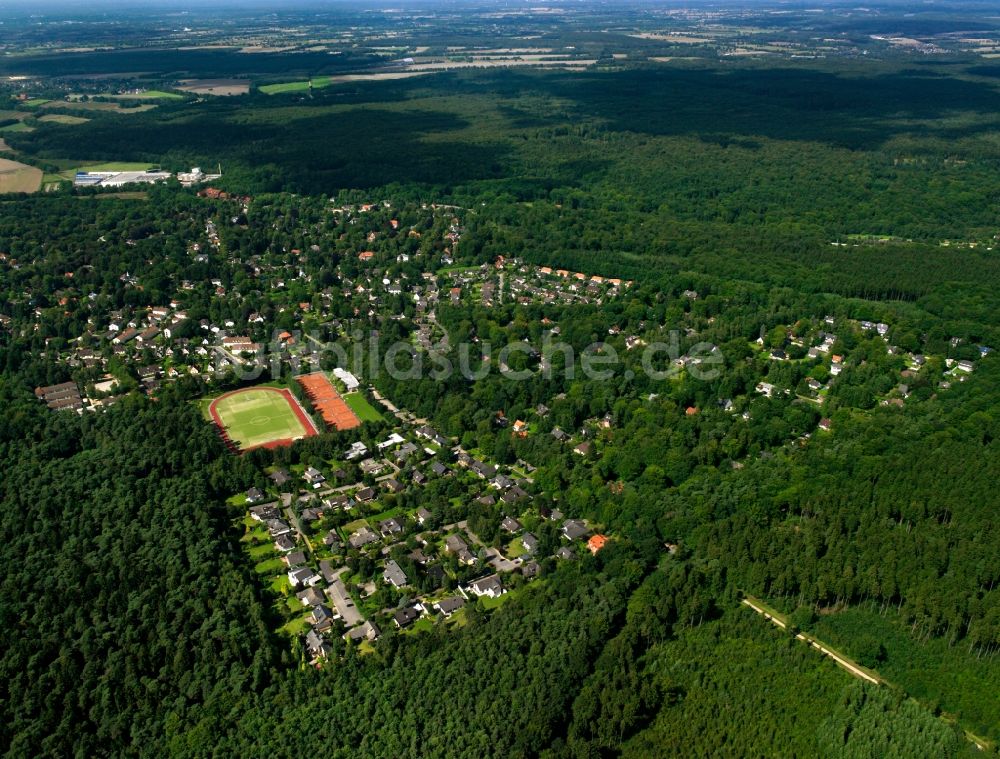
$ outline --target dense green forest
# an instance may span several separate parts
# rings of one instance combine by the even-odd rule
[[[779,754],[867,755],[893,750],[900,756],[953,754],[963,747],[958,737],[927,712],[896,697],[854,685],[832,665],[733,606],[719,561],[704,565],[658,559],[655,545],[616,548],[582,564],[570,564],[489,617],[473,615],[461,631],[438,630],[415,638],[387,637],[371,656],[361,658],[350,649],[337,665],[318,672],[294,668],[267,633],[265,611],[240,566],[213,495],[250,475],[249,461],[218,455],[218,443],[188,405],[138,402],[89,419],[42,414],[28,398],[4,383],[4,404],[11,411],[3,442],[4,536],[22,559],[4,576],[5,624],[21,631],[4,653],[4,671],[15,699],[4,701],[7,755],[265,755],[293,751],[410,756],[525,755],[590,756],[602,746],[635,756],[658,755],[669,745],[703,754],[768,752],[780,744]]]

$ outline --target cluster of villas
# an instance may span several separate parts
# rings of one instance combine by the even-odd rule
[[[332,635],[359,644],[376,641],[388,626],[405,631],[424,619],[451,619],[469,603],[482,599],[488,605],[502,600],[512,588],[540,577],[544,558],[566,561],[601,551],[610,539],[581,519],[567,519],[559,510],[533,504],[531,478],[522,469],[504,468],[469,455],[430,426],[422,425],[403,435],[396,431],[372,447],[358,440],[343,452],[343,460],[352,462],[351,472],[364,473],[360,482],[342,466],[304,466],[301,471],[272,470],[268,487],[246,491],[247,515],[280,558],[280,569],[272,569],[272,577],[299,606],[306,650],[314,663],[330,654]],[[503,537],[488,544],[463,520],[446,524],[425,506],[367,516],[382,509],[385,496],[416,492],[433,478],[463,478],[481,492],[473,505],[498,508],[502,515],[495,531]],[[394,606],[371,608],[380,587],[392,590]],[[369,576],[358,576],[356,565],[363,556],[374,569]],[[558,535],[558,544],[540,538],[541,524],[547,535]]]

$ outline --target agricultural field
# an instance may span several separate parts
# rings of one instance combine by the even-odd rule
[[[268,95],[292,93],[293,92],[304,92],[310,89],[310,85],[314,88],[328,87],[331,83],[329,77],[318,77],[313,79],[272,84],[259,86],[260,91]]]
[[[146,112],[156,108],[157,104],[145,103],[128,107],[124,107],[118,102],[68,100],[52,100],[41,106],[41,110],[57,109],[90,112],[108,112],[134,114]]]
[[[39,118],[39,121],[46,123],[54,123],[68,125],[77,125],[87,123],[90,119],[82,117],[63,114],[45,114]]]
[[[7,159],[0,159],[0,193],[29,192],[36,192],[41,186],[43,173],[40,169]]]
[[[250,81],[240,79],[189,79],[181,82],[177,89],[181,91],[199,95],[232,96],[247,94],[250,88]]]
[[[290,444],[295,440],[317,434],[315,427],[288,389],[260,387],[239,390],[224,394],[211,402],[208,410],[211,417],[231,445],[242,451],[260,447],[272,447]]]
[[[313,89],[320,89],[341,83],[369,81],[387,81],[411,78],[421,76],[428,72],[418,70],[408,71],[383,72],[360,74],[351,74],[316,77],[310,80],[304,80],[264,85],[259,88],[262,93],[270,95],[307,92],[311,84]]]
[[[182,100],[183,96],[179,94],[160,90],[147,90],[142,92],[128,93],[112,96],[120,100],[149,100],[153,99],[160,100]]]
[[[34,129],[22,121],[1,127],[0,128],[0,133],[23,133],[32,132]]]

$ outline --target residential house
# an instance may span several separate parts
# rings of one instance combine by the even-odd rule
[[[291,480],[289,473],[283,469],[278,469],[269,476],[276,486],[280,488],[287,484]]]
[[[565,538],[572,541],[577,540],[585,536],[589,533],[589,529],[583,521],[570,519],[564,522],[562,526],[562,533]]]
[[[272,519],[267,521],[267,526],[270,536],[274,538],[291,533],[292,529],[286,522],[280,519]]]
[[[467,586],[467,590],[478,597],[498,598],[506,592],[498,575],[494,574],[474,581]]]
[[[506,491],[501,497],[502,502],[509,505],[513,504],[527,497],[528,493],[520,487],[521,486],[516,484]]]
[[[521,539],[521,544],[525,551],[529,553],[533,553],[537,550],[539,542],[536,536],[529,532],[526,532]]]
[[[608,543],[608,538],[601,534],[595,534],[588,540],[587,545],[588,549],[593,554],[597,553]]]
[[[357,441],[350,446],[350,447],[344,454],[346,460],[351,461],[366,455],[368,451],[367,447],[362,441]]]
[[[508,476],[503,474],[499,474],[491,481],[490,486],[500,490],[504,490],[510,487],[514,484],[514,480]]]
[[[309,619],[318,631],[323,631],[329,629],[332,625],[334,617],[331,611],[328,607],[321,603],[313,606]]]
[[[512,534],[522,530],[522,525],[518,520],[507,515],[501,522],[501,528],[507,532]]]
[[[294,568],[302,565],[306,563],[306,556],[303,550],[298,550],[289,553],[283,557],[283,560],[287,566]]]
[[[489,479],[496,475],[496,467],[490,463],[473,460],[470,465],[470,469],[477,474],[480,478]]]
[[[383,580],[397,589],[407,585],[408,579],[405,574],[396,561],[391,559],[386,561],[383,573]]]
[[[368,526],[364,526],[353,533],[349,538],[349,543],[353,549],[359,549],[365,546],[380,540],[379,535]]]
[[[322,593],[314,587],[310,587],[296,594],[296,598],[306,607],[313,607],[320,604],[323,604],[325,600]]]
[[[280,513],[275,503],[254,506],[249,509],[248,512],[252,519],[259,522],[267,522],[271,520],[278,519]]]
[[[433,609],[441,614],[446,618],[450,618],[450,616],[465,606],[465,600],[459,596],[449,597],[433,604]]]
[[[540,573],[541,569],[540,565],[535,561],[530,561],[522,565],[521,569],[521,573],[525,578],[530,579],[534,578]]]
[[[331,583],[335,581],[338,575],[337,569],[335,571],[329,561],[330,560],[323,560],[319,562],[319,569],[324,579],[327,583]]]
[[[319,583],[322,578],[310,568],[306,567],[299,567],[290,570],[287,574],[290,583],[293,587],[311,587]]]
[[[378,524],[378,529],[384,539],[389,537],[401,534],[404,530],[404,524],[398,519],[394,517],[384,520]]]
[[[471,552],[463,539],[457,534],[449,535],[445,540],[445,548],[447,552],[455,554],[461,563],[468,566],[476,563],[477,559]]]
[[[332,650],[332,646],[326,641],[322,637],[316,630],[310,630],[305,639],[306,650],[313,661],[327,657]]]
[[[394,623],[396,624],[397,628],[402,629],[409,626],[421,616],[421,612],[416,607],[406,607],[396,611],[393,616]]]
[[[369,621],[366,621],[349,630],[344,634],[343,638],[348,641],[355,642],[365,640],[372,642],[378,639],[380,632],[377,626]]]
[[[402,464],[411,456],[419,451],[419,448],[414,444],[410,442],[406,442],[398,449],[393,454],[398,464]]]
[[[325,476],[318,470],[311,466],[304,471],[303,479],[309,484],[316,488],[320,487],[326,480]]]

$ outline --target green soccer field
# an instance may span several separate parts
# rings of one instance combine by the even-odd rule
[[[215,422],[223,428],[231,441],[244,450],[281,441],[289,441],[315,434],[313,426],[297,406],[297,402],[284,391],[273,388],[260,388],[239,391],[221,397],[212,403],[210,411]]]

